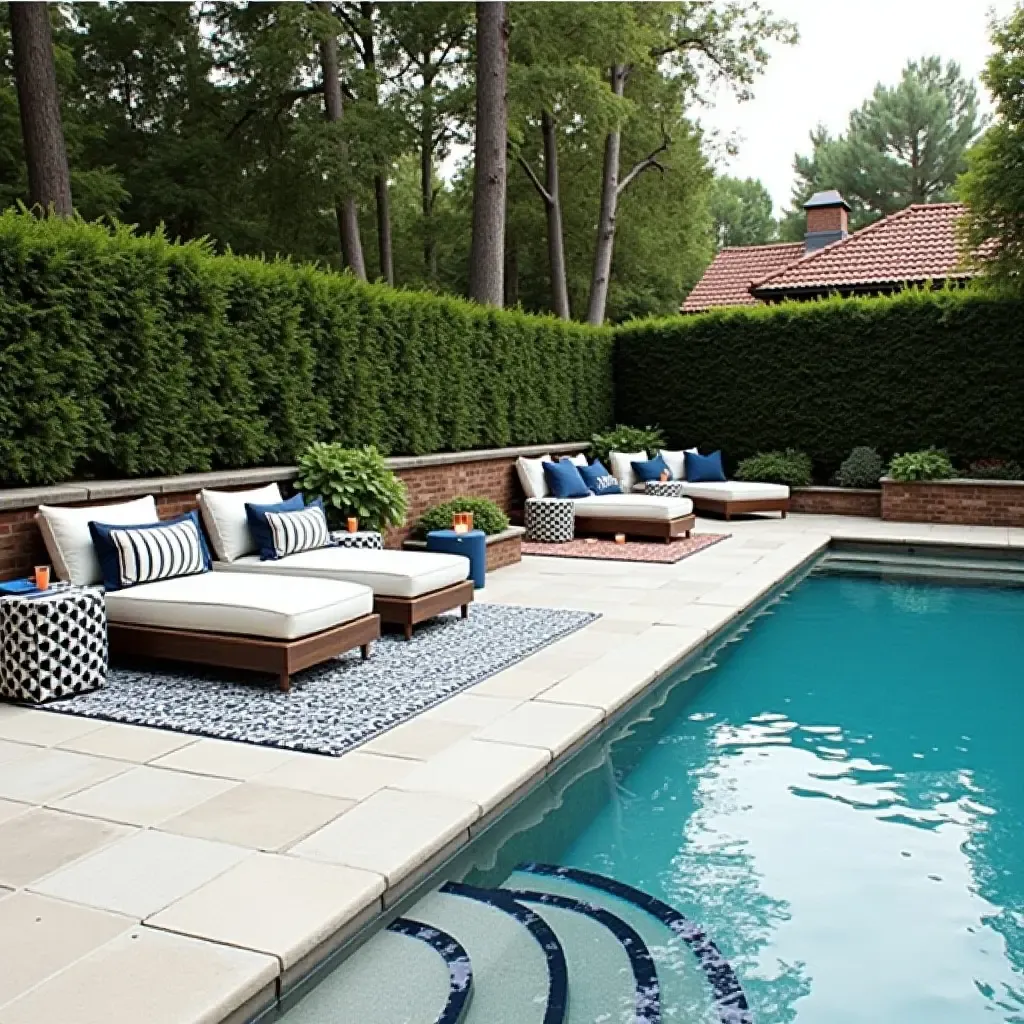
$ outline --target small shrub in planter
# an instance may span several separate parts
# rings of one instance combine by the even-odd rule
[[[383,455],[373,446],[354,449],[335,443],[314,442],[299,459],[297,485],[307,497],[322,497],[330,525],[340,527],[349,516],[357,517],[361,528],[379,530],[402,525],[407,511],[406,487],[388,466]]]
[[[652,457],[660,449],[665,447],[665,437],[661,429],[654,426],[640,428],[621,425],[617,425],[613,430],[592,435],[589,453],[591,460],[598,459],[607,467],[610,451],[626,452],[645,451]]]
[[[489,536],[502,532],[509,527],[509,519],[499,505],[489,499],[477,497],[460,496],[432,507],[425,512],[416,525],[417,535],[424,536],[431,531],[451,528],[453,513],[471,512],[474,517],[474,528],[479,529]]]
[[[983,480],[995,480],[1018,481],[1024,479],[1024,470],[1019,463],[1011,460],[986,459],[976,461],[970,464],[967,475],[969,478]]]
[[[758,453],[740,462],[735,475],[737,480],[781,484],[791,487],[805,487],[810,485],[812,480],[812,462],[809,456],[804,453],[791,449]]]
[[[891,479],[900,482],[911,482],[952,479],[955,475],[955,470],[947,453],[933,447],[928,449],[894,456],[889,466],[888,474]]]
[[[853,449],[848,457],[840,465],[836,478],[838,486],[846,488],[877,488],[885,469],[884,461],[875,449],[865,446],[858,446]]]

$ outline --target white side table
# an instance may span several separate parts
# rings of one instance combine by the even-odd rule
[[[107,621],[102,589],[89,587],[58,587],[37,596],[0,597],[0,697],[30,703],[41,703],[98,689],[105,684],[108,660]]]
[[[330,534],[332,539],[338,546],[361,549],[372,549],[379,550],[383,549],[383,539],[381,533],[376,531],[358,531],[354,532],[342,531],[335,531]]]

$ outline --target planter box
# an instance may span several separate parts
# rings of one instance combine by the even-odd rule
[[[882,519],[894,521],[1006,527],[1024,527],[1024,482],[1014,481],[957,480],[902,483],[886,478],[882,480]]]
[[[795,513],[852,516],[881,518],[881,489],[864,489],[828,487],[791,488],[790,511]]]
[[[516,526],[510,526],[507,530],[487,537],[486,542],[487,563],[486,568],[490,572],[521,561],[521,542],[526,530],[522,527]],[[408,550],[426,550],[426,542],[422,540],[406,540],[402,546]]]

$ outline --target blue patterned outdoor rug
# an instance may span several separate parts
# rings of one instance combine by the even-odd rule
[[[579,611],[482,604],[473,604],[467,621],[450,613],[417,627],[411,642],[389,634],[374,644],[370,661],[362,662],[358,650],[293,676],[290,693],[278,692],[275,678],[182,666],[111,667],[105,688],[48,705],[46,710],[217,738],[337,756],[377,736],[451,696],[524,659],[549,644],[584,627],[599,616]]]

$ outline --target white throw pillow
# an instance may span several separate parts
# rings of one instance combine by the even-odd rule
[[[250,531],[245,507],[246,503],[266,505],[281,503],[282,497],[278,483],[272,483],[260,488],[241,491],[225,491],[203,490],[197,495],[204,523],[217,556],[221,561],[232,562],[245,555],[253,553],[257,550],[257,544]]]
[[[586,455],[582,453],[571,457],[570,461],[578,467],[585,467],[589,465]]]
[[[671,471],[673,480],[677,480],[681,481],[686,479],[685,468],[685,456],[686,452],[697,454],[699,450],[696,448],[674,451],[664,450],[660,450],[659,454]]]
[[[611,472],[618,480],[623,493],[631,492],[636,482],[635,476],[631,463],[635,461],[647,461],[648,457],[645,451],[626,453],[610,451]]]
[[[540,498],[547,497],[550,492],[543,469],[543,463],[552,461],[552,456],[545,455],[535,459],[519,457],[516,463],[517,472],[524,492],[527,498]]]
[[[92,585],[102,581],[102,572],[97,558],[88,524],[92,521],[117,525],[139,525],[157,522],[158,518],[154,496],[149,495],[126,503],[78,508],[40,505],[36,518],[58,578],[77,585]]]

